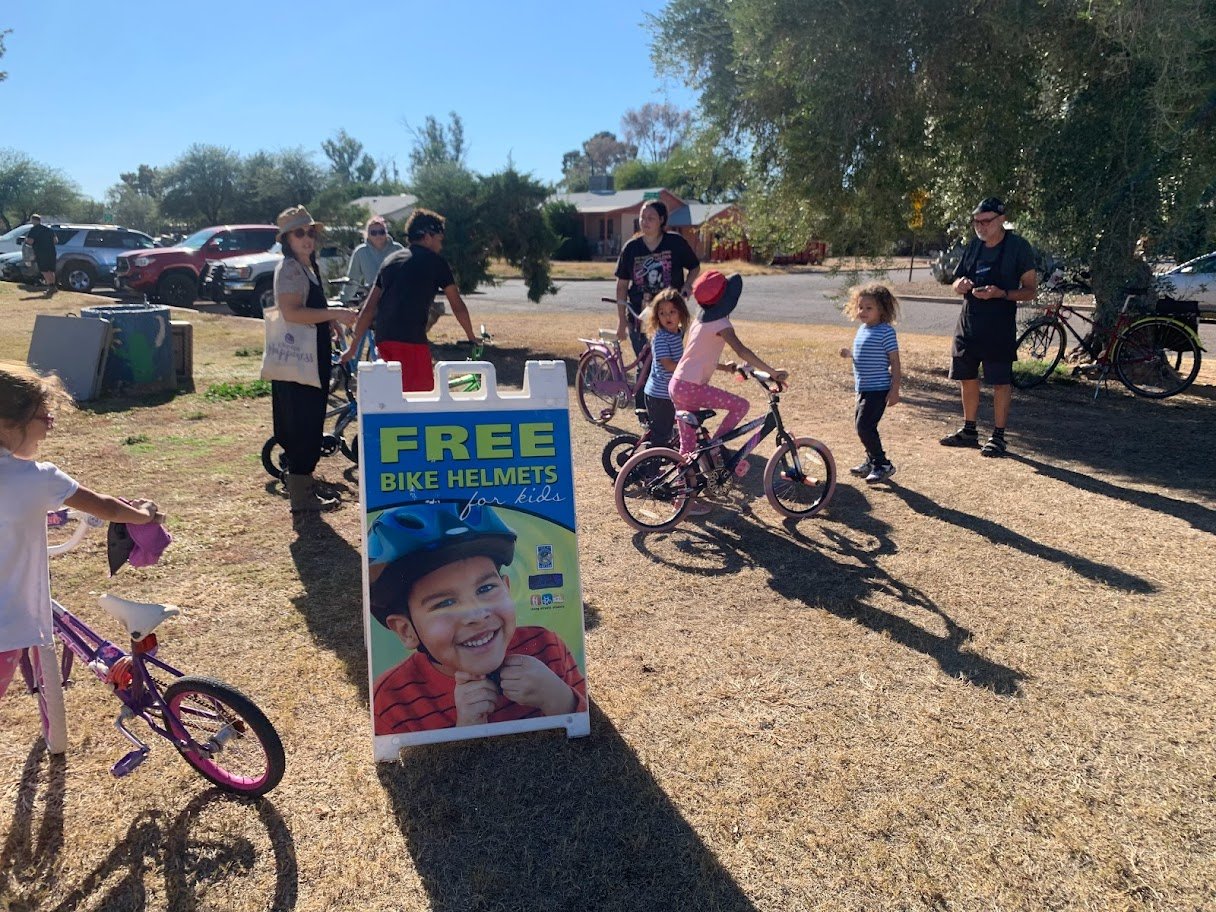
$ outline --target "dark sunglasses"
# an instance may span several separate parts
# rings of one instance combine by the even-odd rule
[[[368,231],[368,236],[384,236],[388,233],[383,229],[372,229]]]
[[[316,227],[309,227],[307,228],[298,228],[293,230],[292,234],[295,238],[300,239],[307,237],[316,239],[317,235]]]
[[[994,215],[990,217],[985,219],[972,217],[972,223],[979,225],[986,225],[994,221],[1001,216],[998,215]]]

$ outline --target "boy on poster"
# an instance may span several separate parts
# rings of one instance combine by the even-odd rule
[[[378,622],[394,632],[413,654],[377,679],[372,693],[375,735],[395,734],[583,712],[587,709],[585,680],[574,658],[559,635],[541,626],[517,626],[516,608],[505,569],[514,559],[517,536],[490,506],[460,508],[454,503],[423,503],[386,511],[375,520],[368,535],[372,614]]]

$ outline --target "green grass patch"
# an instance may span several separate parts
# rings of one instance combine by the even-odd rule
[[[269,381],[258,379],[257,380],[228,382],[210,385],[204,394],[204,398],[210,401],[233,401],[241,399],[250,399],[268,397],[271,393],[271,386]]]
[[[235,350],[235,357],[260,357],[263,353],[263,349],[259,347],[243,347]]]

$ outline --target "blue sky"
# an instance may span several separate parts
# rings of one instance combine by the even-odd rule
[[[0,29],[11,28],[0,64],[10,75],[0,86],[0,147],[12,148],[61,171],[95,199],[137,164],[167,165],[195,141],[225,146],[241,153],[303,146],[324,166],[320,142],[343,127],[376,159],[394,158],[405,177],[411,139],[402,121],[418,127],[429,113],[446,122],[449,110],[458,112],[464,121],[469,166],[483,174],[502,168],[511,155],[517,168],[547,182],[560,178],[561,156],[601,129],[620,133],[620,115],[649,101],[669,101],[682,108],[694,109],[695,96],[680,83],[657,78],[650,60],[651,34],[644,15],[662,10],[663,0],[636,0],[631,4],[581,4],[574,0],[507,3],[476,0],[395,3],[250,2],[209,6],[194,4],[100,4],[79,0],[6,0],[0,4]]]

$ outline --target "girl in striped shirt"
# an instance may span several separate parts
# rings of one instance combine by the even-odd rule
[[[645,389],[651,444],[655,446],[669,446],[674,429],[675,413],[669,390],[671,375],[683,354],[684,346],[684,334],[690,322],[690,313],[682,295],[676,289],[664,289],[655,296],[644,316],[646,330],[651,336],[653,359],[651,370]]]
[[[866,452],[866,460],[849,470],[871,484],[890,478],[897,471],[884,452],[877,426],[887,407],[898,404],[901,372],[897,337],[892,324],[898,317],[899,302],[885,285],[875,283],[853,287],[844,310],[845,315],[860,322],[852,347],[840,349],[841,356],[852,359],[857,397],[855,417],[857,433]]]

